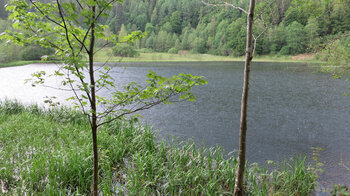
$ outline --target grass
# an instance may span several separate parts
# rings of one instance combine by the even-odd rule
[[[136,57],[119,57],[111,56],[111,50],[107,48],[97,53],[96,60],[96,61],[100,62],[104,62],[107,59],[112,62],[120,62],[118,61],[127,62],[170,62],[168,61],[174,62],[195,61],[240,61],[244,60],[244,58],[236,57],[218,56],[207,54],[193,54],[181,55],[177,54],[161,53],[157,52],[149,53],[140,53],[140,56]]]
[[[108,58],[108,61],[113,62],[170,62],[168,61],[175,62],[180,62],[203,61],[244,61],[246,57],[219,56],[207,54],[190,54],[184,55],[164,53],[155,52],[151,53],[140,53],[140,56],[136,57],[117,57],[111,56],[111,49],[107,48],[97,53],[95,60],[99,62],[105,62]],[[292,60],[292,56],[270,55],[263,56],[258,56],[254,57],[253,61],[262,62],[320,62],[316,60],[306,60],[302,59],[298,60]]]
[[[90,195],[92,180],[92,148],[88,122],[85,116],[68,108],[61,108],[46,110],[34,105],[26,107],[16,101],[2,101],[0,105],[0,182],[3,191],[10,195]],[[225,158],[225,154],[221,148],[197,148],[193,142],[171,142],[159,141],[153,131],[149,128],[127,120],[120,120],[100,128],[98,137],[100,164],[99,170],[100,174],[99,187],[101,195],[114,195],[118,193],[122,195],[232,195],[233,191],[237,159],[233,156]],[[247,195],[307,195],[313,191],[316,178],[314,171],[305,163],[306,158],[298,158],[278,164],[273,162],[268,165],[269,170],[252,163],[245,172],[246,178],[245,184]]]
[[[97,62],[107,62],[105,61],[112,62],[197,62],[204,61],[202,62],[215,61],[244,61],[246,57],[219,56],[208,54],[188,54],[184,55],[164,53],[155,52],[151,53],[147,53],[141,52],[139,57],[116,57],[111,55],[111,48],[105,48],[97,53],[95,60]],[[317,63],[322,63],[321,61],[314,59],[302,59],[304,58],[297,59],[293,59],[292,56],[274,55],[265,55],[263,56],[255,56],[253,61],[258,62],[294,62]],[[0,63],[0,68],[3,67],[19,66],[24,65],[35,63],[43,63],[43,61],[38,60],[36,61],[17,61],[6,63]],[[45,61],[45,63],[55,63],[58,61]]]
[[[19,66],[31,64],[38,63],[43,63],[43,61],[37,60],[33,61],[15,61],[7,63],[0,63],[0,68],[7,67]],[[56,61],[44,61],[48,63],[54,63],[58,61]]]

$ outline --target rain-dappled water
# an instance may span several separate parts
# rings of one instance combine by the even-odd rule
[[[247,156],[250,162],[263,163],[267,160],[280,160],[301,154],[312,156],[313,147],[323,148],[320,154],[320,161],[324,163],[325,172],[321,174],[320,183],[326,186],[337,183],[350,185],[350,173],[341,164],[350,165],[350,97],[341,95],[349,88],[349,82],[332,79],[329,74],[321,73],[315,73],[304,64],[290,63],[254,63],[252,69],[248,114],[248,121]],[[233,62],[217,62],[179,63],[130,63],[118,64],[111,73],[118,83],[124,84],[132,81],[143,82],[149,69],[161,75],[168,76],[180,73],[188,73],[205,76],[209,85],[193,89],[198,98],[194,103],[178,103],[171,105],[161,105],[141,113],[149,124],[153,125],[162,137],[175,136],[185,139],[191,138],[198,143],[208,146],[220,145],[228,152],[232,151],[238,147],[238,140],[240,105],[243,75],[243,63]],[[29,77],[34,71],[45,70],[49,72],[56,69],[55,65],[32,64],[27,66],[6,68],[0,69],[0,99],[9,98],[15,98],[26,103],[42,103],[45,96],[54,96],[59,97],[61,102],[66,98],[72,96],[71,92],[59,91],[54,89],[41,87],[32,88],[30,84],[24,84],[24,80]],[[59,81],[51,80],[48,85],[57,85]]]

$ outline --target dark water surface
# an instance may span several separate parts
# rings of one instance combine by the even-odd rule
[[[290,63],[253,63],[250,82],[251,88],[249,100],[248,119],[247,156],[250,162],[256,162],[263,164],[267,160],[280,160],[301,154],[312,156],[313,147],[323,148],[319,159],[324,163],[325,172],[321,174],[320,183],[325,186],[338,183],[350,186],[350,173],[340,164],[345,163],[350,167],[350,97],[342,96],[349,86],[349,82],[332,79],[329,74],[315,73],[304,64]],[[227,152],[234,151],[238,146],[240,108],[243,74],[243,63],[237,62],[202,62],[198,63],[127,63],[119,64],[111,73],[118,83],[124,84],[131,81],[144,82],[148,69],[164,76],[170,76],[180,73],[188,73],[205,76],[208,82],[207,86],[197,88],[193,91],[197,96],[196,102],[157,106],[148,111],[142,112],[146,121],[158,130],[162,137],[175,136],[185,139],[191,138],[198,143],[213,146],[217,145],[222,146]],[[55,71],[56,65],[45,65],[34,64],[21,67],[4,68],[0,69],[0,81],[1,87],[0,98],[15,98],[25,103],[42,102],[44,96],[71,97],[70,92],[64,92],[46,88],[33,88],[28,84],[24,85],[24,79],[29,78],[34,71],[42,70]],[[51,79],[48,84],[57,85],[58,81]]]

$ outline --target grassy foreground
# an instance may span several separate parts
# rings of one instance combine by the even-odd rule
[[[92,147],[88,122],[86,118],[78,112],[65,108],[61,108],[53,110],[44,110],[35,105],[25,107],[17,102],[4,101],[0,103],[0,188],[0,195],[6,193],[10,195],[89,195],[92,182]],[[154,133],[147,127],[141,126],[137,123],[125,120],[121,120],[100,128],[98,137],[100,160],[100,180],[99,186],[101,195],[232,195],[234,186],[235,171],[237,164],[236,157],[224,158],[225,154],[220,148],[204,149],[198,149],[192,142],[180,143],[174,142],[170,144],[163,141],[157,141]],[[314,190],[316,176],[312,168],[306,165],[305,158],[298,158],[280,164],[270,163],[269,170],[260,167],[256,164],[252,164],[246,172],[245,184],[247,195],[307,195]]]

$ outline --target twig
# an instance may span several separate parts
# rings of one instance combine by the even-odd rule
[[[204,1],[201,1],[204,5],[216,7],[230,7],[241,10],[243,12],[247,14],[248,14],[248,12],[242,8],[241,7],[235,6],[232,4],[225,2],[222,4],[214,4],[208,3]]]

